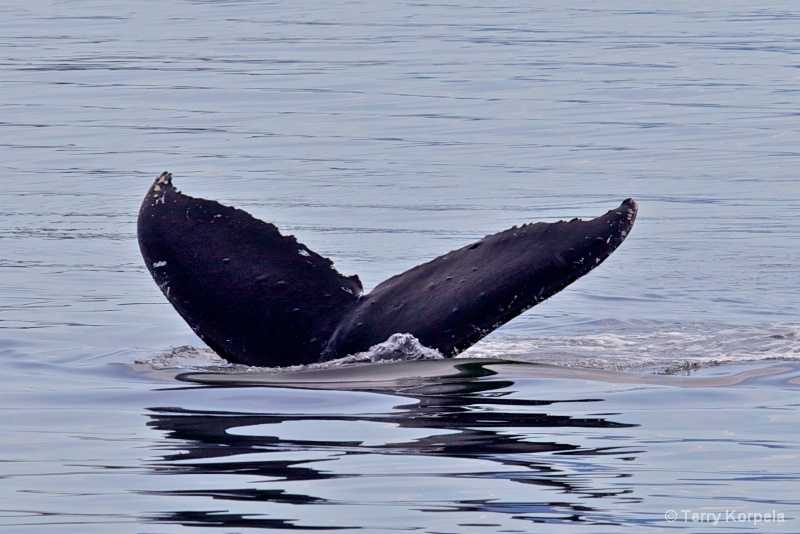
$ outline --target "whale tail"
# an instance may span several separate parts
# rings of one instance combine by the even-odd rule
[[[138,215],[138,241],[146,266],[165,296],[201,339],[216,352],[231,362],[262,366],[289,366],[337,358],[364,351],[398,333],[409,333],[446,356],[455,355],[526,310],[553,295],[597,266],[621,244],[634,224],[638,206],[631,198],[595,220],[526,224],[487,237],[386,280],[365,296],[358,276],[345,276],[336,271],[331,261],[315,253],[291,236],[283,236],[274,225],[258,220],[242,210],[182,194],[172,185],[172,174],[164,172],[154,181],[143,202]]]

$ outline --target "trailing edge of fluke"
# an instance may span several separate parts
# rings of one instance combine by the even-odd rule
[[[447,357],[456,355],[513,318],[566,287],[604,261],[624,240],[634,224],[638,207],[632,198],[595,219],[526,224],[494,234],[387,279],[366,295],[357,276],[345,276],[336,271],[332,261],[308,249],[293,236],[283,236],[275,225],[256,219],[244,211],[212,201],[186,196],[173,186],[171,173],[165,172],[158,176],[143,200],[138,217],[138,241],[147,268],[168,300],[206,344],[230,362],[259,366],[287,366],[329,360],[365,351],[396,333],[409,333]]]

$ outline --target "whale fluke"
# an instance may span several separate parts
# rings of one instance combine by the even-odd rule
[[[283,236],[275,225],[256,219],[244,211],[212,201],[186,196],[173,187],[171,174],[165,171],[156,179],[144,199],[138,215],[138,242],[147,268],[170,303],[209,347],[231,362],[257,366],[286,366],[323,361],[365,351],[396,333],[409,333],[446,356],[456,355],[519,314],[563,289],[605,260],[626,238],[636,218],[637,204],[631,199],[596,219],[527,224],[489,236],[384,281],[366,296],[358,276],[345,276],[336,271],[332,261],[317,254],[291,236]]]

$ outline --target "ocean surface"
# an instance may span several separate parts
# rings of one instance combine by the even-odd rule
[[[274,530],[361,532],[800,532],[800,15],[788,1],[664,2],[443,2],[131,1],[29,2],[6,0],[0,7],[0,529],[17,533],[238,533]],[[508,324],[454,360],[332,364],[308,369],[270,370],[229,367],[204,346],[163,297],[142,263],[136,240],[136,212],[154,177],[167,169],[182,192],[243,208],[333,260],[340,273],[359,275],[367,291],[392,275],[490,234],[526,222],[595,217],[633,196],[639,204],[637,223],[625,243],[598,269]]]

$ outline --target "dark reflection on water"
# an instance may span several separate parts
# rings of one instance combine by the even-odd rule
[[[282,520],[258,519],[245,517],[239,514],[234,514],[185,511],[171,514],[166,518],[162,518],[166,521],[173,522],[186,526],[258,528],[261,529],[292,529],[296,528],[290,522]],[[339,530],[341,527],[327,527],[303,526],[301,530]]]
[[[548,407],[563,403],[602,403],[601,398],[554,401],[517,398],[506,389],[514,383],[498,380],[445,383],[414,388],[413,393],[405,392],[393,409],[385,413],[332,415],[299,406],[300,414],[253,413],[158,407],[149,409],[149,426],[165,433],[175,452],[164,455],[150,467],[159,475],[199,475],[203,489],[174,489],[148,493],[176,497],[203,497],[227,503],[222,511],[177,510],[150,516],[149,520],[193,526],[292,529],[370,528],[355,518],[350,526],[305,523],[300,528],[291,517],[263,519],[262,514],[272,516],[269,505],[368,505],[314,495],[315,483],[339,479],[376,477],[375,473],[347,471],[337,472],[329,460],[361,455],[414,456],[414,463],[425,457],[475,461],[476,467],[447,472],[423,473],[422,477],[450,477],[449,495],[431,495],[430,501],[404,503],[407,508],[421,512],[479,512],[505,515],[511,519],[537,522],[615,524],[606,508],[584,505],[587,500],[610,497],[616,502],[637,503],[631,489],[618,482],[631,474],[594,465],[592,458],[612,455],[621,460],[633,460],[642,451],[623,446],[588,447],[571,441],[569,431],[557,429],[607,429],[602,444],[627,436],[615,435],[619,430],[639,426],[613,420],[616,413],[581,417],[547,414]],[[561,499],[527,503],[524,491],[514,490],[515,501],[489,492],[486,499],[457,499],[459,479],[483,485],[483,481],[501,481],[536,486]],[[314,434],[315,425],[335,423],[371,423],[386,425],[386,432],[377,440],[364,440],[344,432]],[[282,423],[302,424],[312,439],[280,437]],[[242,502],[261,503],[253,515],[232,513],[226,507]],[[392,440],[392,428],[426,430],[409,439]],[[551,459],[579,456],[580,467]],[[279,486],[268,489],[255,487],[254,478]],[[388,488],[400,474],[381,474]],[[230,489],[231,475],[246,475],[238,485]],[[228,475],[222,483],[229,487],[214,487],[215,475]],[[531,437],[541,432],[560,437],[556,440]],[[307,488],[305,494],[287,488]],[[286,453],[294,453],[296,459],[285,459]],[[281,459],[269,460],[269,454],[276,454]],[[365,489],[365,502],[371,498]]]

